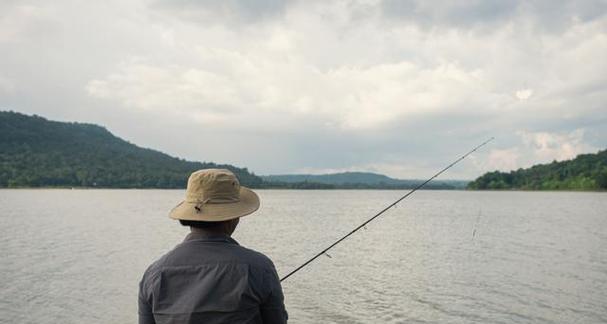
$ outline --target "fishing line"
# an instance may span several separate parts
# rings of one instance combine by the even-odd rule
[[[474,225],[472,237],[472,239],[473,241],[476,233],[476,230],[480,219],[481,213],[481,211],[480,208]]]
[[[285,280],[309,264],[322,255],[330,256],[326,253],[335,246],[353,234],[384,213],[412,194],[416,191],[421,188],[444,172],[452,167],[461,161],[481,147],[485,145],[494,139],[494,137],[490,138],[447,166],[430,178],[417,186],[401,197],[364,222],[323,250],[280,279],[280,283]]]

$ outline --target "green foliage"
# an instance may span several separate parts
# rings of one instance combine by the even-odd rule
[[[537,165],[527,169],[521,169],[509,172],[502,172],[496,171],[487,173],[468,184],[468,189],[511,189],[534,190],[603,190],[607,189],[607,149],[594,154],[586,154],[580,155],[572,160],[558,162],[554,161],[548,164]]]
[[[325,189],[329,188],[344,189],[411,189],[421,184],[424,180],[404,180],[391,178],[384,175],[367,172],[344,172],[340,173],[317,175],[301,174],[261,176],[264,181],[268,183],[273,187],[288,188],[294,188],[311,187],[315,189]],[[430,189],[462,189],[466,187],[468,181],[448,180],[438,180],[429,183],[423,188]]]
[[[265,180],[261,188],[274,189],[303,189],[307,190],[328,189],[338,189],[335,185],[323,183],[315,182],[301,181],[303,182],[291,182],[269,181]]]
[[[603,167],[602,171],[597,175],[596,180],[597,187],[604,190],[607,189],[607,166],[605,167]]]
[[[0,112],[0,187],[94,187],[117,188],[184,188],[190,173],[196,170],[206,168],[228,168],[236,174],[243,185],[255,188],[262,186],[262,179],[251,173],[245,168],[238,168],[231,165],[185,161],[154,150],[138,147],[115,136],[102,127],[90,124],[54,122],[35,115],[31,116],[13,112]]]

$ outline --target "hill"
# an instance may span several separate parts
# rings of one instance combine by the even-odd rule
[[[340,173],[318,175],[302,174],[261,176],[264,181],[271,182],[276,185],[283,184],[286,186],[291,185],[313,184],[324,185],[331,188],[356,189],[410,189],[420,184],[424,180],[404,180],[391,178],[384,175],[367,172],[344,172]],[[467,181],[449,180],[437,180],[426,185],[425,189],[462,189],[466,187]]]
[[[226,168],[232,170],[238,177],[243,185],[254,188],[311,189],[411,189],[423,180],[403,180],[391,178],[380,174],[364,172],[350,172],[320,175],[276,175],[259,177],[246,169],[225,164],[186,161],[155,150],[139,147],[116,136],[103,127],[97,125],[84,123],[51,121],[36,115],[31,116],[15,112],[0,111],[0,187],[88,187],[111,188],[184,188],[190,172],[205,168]],[[444,181],[432,181],[425,189],[464,189],[468,181]]]
[[[184,188],[190,172],[204,168],[227,168],[235,173],[243,185],[255,188],[261,186],[263,180],[247,170],[230,165],[205,162],[193,162],[173,157],[158,151],[139,147],[115,136],[103,127],[91,124],[58,122],[49,120],[35,115],[31,116],[13,112],[0,111],[0,187],[95,187],[118,188]]]
[[[509,189],[532,190],[603,190],[607,189],[607,149],[594,154],[585,154],[579,155],[574,159],[560,162],[554,161],[552,163],[536,165],[530,168],[507,172],[501,172],[497,171],[486,173],[472,182],[468,186],[469,189]]]

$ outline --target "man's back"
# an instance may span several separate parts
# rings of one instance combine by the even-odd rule
[[[145,273],[140,284],[139,303],[140,324],[192,323],[286,323],[287,315],[284,306],[282,289],[273,264],[267,257],[260,253],[242,247],[227,235],[195,232],[189,234],[185,241],[151,265]]]

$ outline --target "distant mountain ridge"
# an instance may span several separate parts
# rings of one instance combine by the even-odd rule
[[[278,184],[281,183],[289,184],[302,183],[317,183],[332,186],[337,188],[354,189],[403,189],[412,188],[418,185],[424,181],[415,179],[409,180],[396,179],[380,174],[369,172],[341,172],[343,173],[324,174],[320,175],[304,174],[270,175],[261,176],[262,180]],[[426,185],[426,189],[464,189],[469,181],[457,180],[436,180]]]
[[[37,115],[31,116],[15,112],[0,111],[0,187],[95,187],[118,188],[185,188],[188,176],[193,171],[204,168],[227,168],[235,173],[243,185],[255,188],[261,187],[263,180],[246,169],[226,164],[219,164],[208,162],[193,162],[173,157],[161,152],[137,146],[117,137],[101,126],[91,124],[50,121]]]
[[[260,177],[244,168],[226,164],[186,161],[155,150],[140,147],[115,136],[102,126],[84,123],[51,121],[36,115],[32,116],[10,111],[0,111],[0,188],[39,187],[86,187],[109,188],[185,188],[189,174],[195,170],[207,168],[227,168],[235,173],[243,185],[254,188],[303,189],[409,189],[419,184],[423,180],[403,180],[391,178],[380,174],[365,172],[349,172],[321,175],[276,175]],[[437,180],[427,185],[425,189],[464,189],[468,181]]]
[[[487,173],[469,183],[468,188],[481,190],[492,189],[504,190],[509,189],[532,190],[607,190],[607,149],[593,154],[582,154],[571,160],[536,165],[529,168],[506,172],[496,171]]]

